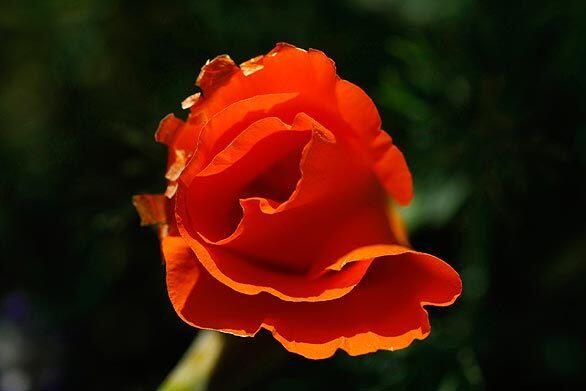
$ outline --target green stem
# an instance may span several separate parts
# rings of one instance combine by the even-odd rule
[[[213,331],[202,330],[197,335],[184,355],[177,364],[158,389],[158,391],[201,391],[206,389],[211,376],[220,356],[225,344],[225,338],[221,333]]]

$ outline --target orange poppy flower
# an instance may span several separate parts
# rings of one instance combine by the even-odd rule
[[[330,357],[339,347],[354,356],[382,349],[392,350],[406,347],[415,339],[423,339],[431,332],[425,305],[445,306],[453,303],[462,290],[459,275],[439,258],[410,249],[399,215],[388,205],[409,203],[412,197],[412,179],[404,157],[381,127],[381,121],[374,103],[359,87],[337,76],[334,62],[318,50],[305,50],[286,44],[278,44],[272,51],[237,66],[228,56],[218,56],[204,66],[196,82],[203,91],[184,100],[181,107],[190,111],[185,122],[171,115],[163,119],[155,138],[169,147],[166,195],[137,196],[134,200],[144,224],[158,224],[170,298],[179,316],[190,325],[250,337],[264,327],[288,350],[315,359]]]

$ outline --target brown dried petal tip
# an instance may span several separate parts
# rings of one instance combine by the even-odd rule
[[[167,222],[166,203],[167,201],[164,195],[150,195],[134,195],[132,201],[140,217],[142,226],[158,224],[166,224]]]
[[[174,138],[176,133],[181,127],[184,123],[181,119],[177,118],[174,114],[169,114],[162,119],[156,132],[155,133],[155,139],[156,141],[169,146]]]
[[[175,157],[173,163],[169,166],[165,175],[166,179],[172,181],[176,181],[179,177],[185,168],[187,162],[192,154],[184,150],[174,149]]]
[[[240,64],[240,68],[245,76],[248,76],[262,69],[263,69],[264,65],[263,64],[263,60],[264,56],[261,55]]]
[[[196,81],[196,85],[200,87],[204,92],[209,91],[228,80],[231,75],[239,70],[239,69],[231,58],[227,55],[220,55],[209,61],[203,66],[199,75]]]
[[[196,93],[184,99],[181,104],[182,109],[184,109],[184,110],[189,108],[196,104],[199,99],[201,95],[201,93]]]

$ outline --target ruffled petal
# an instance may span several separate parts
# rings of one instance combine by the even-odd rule
[[[399,255],[382,258],[374,263],[361,283],[350,293],[336,301],[313,303],[300,303],[299,305],[281,306],[280,318],[275,315],[273,322],[266,322],[275,336],[288,350],[315,359],[330,357],[339,347],[351,355],[366,354],[380,349],[395,350],[406,347],[415,339],[423,339],[430,333],[430,327],[427,314],[422,305],[444,306],[452,304],[461,292],[461,282],[457,273],[447,264],[431,255],[414,252],[406,252]]]
[[[278,117],[288,122],[293,107],[299,112],[304,111],[318,119],[336,135],[356,139],[361,144],[365,154],[369,155],[375,170],[389,194],[399,203],[405,205],[409,203],[412,197],[412,184],[410,172],[401,153],[386,133],[381,130],[381,120],[375,105],[365,92],[356,85],[337,76],[335,65],[324,53],[313,49],[306,51],[288,44],[281,43],[265,56],[260,56],[243,63],[239,69],[228,56],[219,56],[204,66],[198,80],[205,97],[192,107],[192,112],[204,112],[210,117],[230,106],[242,101],[261,95],[271,94],[294,93],[298,95],[294,102],[290,102],[289,111],[281,107],[281,111],[272,109],[269,115]],[[204,132],[212,138],[215,132]],[[240,115],[247,112],[246,108],[239,111]]]
[[[219,282],[244,295],[256,295],[263,292],[285,301],[298,302],[304,301],[309,302],[332,300],[343,296],[352,290],[360,281],[368,269],[373,259],[357,260],[343,269],[343,271],[326,273],[310,277],[302,275],[289,274],[261,267],[251,262],[248,257],[244,258],[236,253],[218,246],[206,245],[190,237],[185,240],[202,265],[210,275]],[[348,257],[344,257],[345,262]]]
[[[339,80],[336,85],[336,99],[340,114],[344,121],[351,127],[358,138],[370,154],[374,165],[374,169],[388,193],[400,204],[405,205],[409,203],[413,194],[411,174],[400,150],[393,144],[390,136],[381,129],[381,119],[375,105],[365,92],[357,86],[345,80]]]
[[[297,115],[292,126],[292,130],[311,130],[313,137],[303,151],[300,164],[302,175],[289,199],[275,207],[261,198],[242,199],[243,218],[235,232],[227,238],[215,243],[250,258],[254,262],[269,268],[297,274],[306,274],[317,262],[326,265],[351,250],[365,245],[398,243],[387,220],[387,200],[375,176],[360,158],[349,158],[354,155],[350,146],[336,140],[329,130],[307,115],[302,113]]]
[[[409,204],[413,196],[413,191],[412,176],[402,153],[392,142],[392,138],[386,133],[381,130],[372,143],[372,151],[374,162],[374,169],[378,176],[381,183],[392,198],[402,205]]]
[[[384,257],[374,263],[361,283],[352,291],[339,299],[319,302],[287,302],[265,293],[254,295],[244,295],[222,284],[205,271],[188,245],[179,237],[166,237],[161,244],[166,261],[168,290],[173,304],[180,317],[190,324],[200,328],[214,329],[244,336],[254,335],[261,327],[270,330],[286,349],[312,359],[330,358],[339,347],[352,355],[364,354],[381,349],[394,350],[406,347],[415,339],[424,339],[430,330],[427,314],[422,305],[442,306],[452,304],[461,292],[461,282],[458,275],[449,265],[430,255],[407,250],[399,254]]]
[[[381,119],[374,103],[366,93],[361,88],[346,80],[338,80],[335,86],[336,103],[341,117],[354,131],[359,138],[368,144],[377,137],[381,128]]]
[[[224,150],[220,153],[186,185],[182,185],[177,194],[177,221],[181,232],[208,271],[219,280],[244,293],[253,294],[266,291],[288,300],[325,300],[340,296],[352,289],[366,271],[371,260],[356,264],[341,273],[321,277],[319,281],[265,267],[239,251],[226,245],[233,242],[231,238],[240,236],[241,229],[247,228],[247,232],[266,231],[267,226],[261,227],[241,223],[233,234],[228,239],[212,240],[225,235],[226,227],[229,231],[238,216],[233,208],[243,190],[258,181],[258,176],[263,177],[274,170],[275,163],[293,156],[294,167],[299,171],[299,158],[291,154],[302,149],[311,134],[321,142],[332,142],[325,129],[311,131],[312,127],[304,126],[291,128],[276,118],[266,118],[256,122],[244,131]],[[269,202],[278,209],[273,197],[269,198],[246,198],[240,202],[246,216],[249,203],[259,199],[269,208]],[[268,235],[262,239],[264,245],[272,241]],[[274,191],[275,186],[271,183],[270,190]],[[266,197],[271,194],[256,194]],[[251,188],[259,191],[259,186]],[[255,214],[260,208],[250,212]]]
[[[234,74],[239,73],[240,69],[228,55],[220,55],[211,60],[208,60],[201,70],[196,81],[196,85],[199,86],[206,95],[211,95],[216,90],[229,81]]]
[[[189,169],[181,179],[184,182],[188,184],[192,179],[201,170],[220,152],[224,149],[243,131],[253,123],[264,118],[271,117],[276,117],[271,113],[277,109],[285,105],[289,106],[291,102],[298,94],[294,93],[285,93],[281,94],[271,94],[259,95],[239,101],[228,106],[210,118],[203,127],[198,140],[196,153],[189,165]]]
[[[291,45],[281,43],[265,56],[260,56],[245,62],[239,69],[228,56],[218,56],[203,67],[198,80],[198,84],[202,89],[204,97],[200,105],[193,106],[192,111],[205,111],[210,117],[228,106],[238,101],[259,95],[278,93],[298,93],[314,97],[318,100],[325,93],[333,94],[333,84],[337,78],[333,61],[320,51],[314,50],[306,51]]]
[[[275,166],[291,161],[297,167],[302,147],[307,143],[310,134],[306,132],[294,131],[277,118],[268,117],[254,123],[245,130],[224,150],[215,156],[209,165],[202,171],[192,170],[193,160],[187,170],[177,192],[179,207],[178,212],[194,236],[203,236],[214,241],[225,237],[235,230],[242,213],[238,201],[241,196],[257,185],[258,180]],[[274,189],[265,187],[267,193],[257,195],[278,198],[281,194],[274,194]],[[291,178],[291,192],[297,180],[296,176]]]
[[[195,149],[198,137],[204,123],[202,118],[199,116],[190,115],[186,123],[172,114],[168,114],[160,123],[155,135],[155,140],[167,146],[168,150],[167,170],[165,176],[168,181],[168,186],[165,194],[168,198],[172,198],[175,193],[177,186],[177,180],[185,168]],[[189,99],[196,102],[200,95],[196,94]]]
[[[334,136],[318,122],[303,113],[296,116],[291,127],[273,117],[258,121],[244,131],[204,169],[192,178],[189,186],[182,186],[178,193],[177,219],[183,236],[187,239],[202,263],[215,278],[243,293],[269,292],[285,300],[298,301],[328,300],[347,294],[360,280],[375,257],[356,258],[357,264],[326,276],[309,271],[323,270],[357,248],[377,244],[397,244],[398,240],[389,224],[386,198],[374,175],[361,159],[349,159],[352,153],[345,144],[337,144]],[[250,198],[240,199],[241,215],[237,207],[238,197],[250,181],[257,175],[266,175],[268,167],[305,144],[308,131],[312,136],[311,141],[304,146],[300,164],[297,157],[293,162],[301,167],[302,176],[288,200],[278,203],[276,197],[266,198],[266,194],[255,194]]]

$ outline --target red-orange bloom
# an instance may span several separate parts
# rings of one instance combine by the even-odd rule
[[[170,114],[162,121],[155,138],[169,147],[167,174],[168,186],[165,195],[137,196],[134,200],[144,223],[159,223],[162,251],[166,263],[168,294],[179,316],[192,326],[251,337],[261,328],[269,330],[286,349],[312,359],[330,357],[339,347],[354,356],[382,349],[397,350],[429,335],[430,327],[424,305],[449,306],[461,292],[461,279],[451,267],[434,256],[411,250],[397,213],[389,207],[392,201],[406,206],[412,198],[412,177],[401,152],[382,129],[376,106],[358,86],[337,77],[334,62],[317,50],[307,51],[281,43],[265,56],[259,56],[238,66],[227,56],[220,56],[204,65],[197,81],[202,92],[185,99],[181,106],[190,112],[185,122]]]

